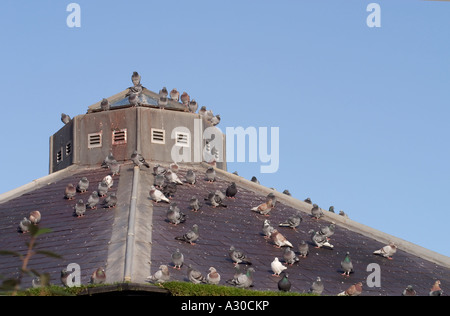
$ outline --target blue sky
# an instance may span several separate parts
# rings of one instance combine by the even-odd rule
[[[287,189],[300,200],[308,197],[325,209],[332,205],[347,212],[352,219],[448,256],[450,252],[446,236],[449,215],[447,199],[450,187],[449,147],[450,45],[450,3],[408,0],[377,1],[381,8],[381,28],[369,28],[366,23],[368,1],[354,0],[208,1],[81,1],[81,28],[68,28],[66,6],[72,1],[4,1],[0,10],[1,67],[0,82],[2,97],[0,157],[3,179],[0,183],[0,193],[5,192],[48,174],[49,137],[61,127],[60,114],[64,112],[72,116],[86,113],[88,106],[129,87],[131,72],[138,71],[145,87],[157,92],[163,86],[187,92],[201,104],[221,115],[220,127],[280,127],[280,166],[275,174],[259,174],[261,163],[230,163],[227,168],[249,179],[254,175],[265,185],[281,191]]]

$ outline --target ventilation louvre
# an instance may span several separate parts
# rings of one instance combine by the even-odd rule
[[[126,144],[127,142],[127,129],[123,129],[119,130],[113,131],[112,138],[113,139],[112,142],[113,145]]]
[[[151,132],[151,141],[152,143],[161,144],[165,144],[165,131],[163,130],[157,129],[153,129],[152,127]]]
[[[102,147],[102,133],[90,133],[92,134],[88,134],[88,148],[95,148]]]
[[[66,156],[69,156],[72,152],[72,143],[70,142],[68,142],[65,147],[65,152]]]
[[[176,132],[175,137],[176,137],[175,142],[176,140],[176,145],[182,147],[189,147],[190,145],[189,134],[187,133]]]

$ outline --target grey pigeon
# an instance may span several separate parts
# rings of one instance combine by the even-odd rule
[[[171,199],[175,194],[177,190],[177,184],[173,182],[167,182],[163,185],[162,192],[167,198]]]
[[[411,285],[409,285],[403,290],[402,295],[403,296],[416,296],[417,294],[413,286]]]
[[[282,272],[288,268],[282,264],[276,256],[273,261],[271,263],[271,268],[274,273],[273,272],[272,276],[279,276],[281,272]]]
[[[117,162],[115,158],[114,157],[112,152],[110,152],[106,158],[104,160],[101,165],[102,168],[109,168],[109,165],[114,162]]]
[[[161,201],[163,201],[167,203],[170,203],[170,200],[159,190],[154,186],[151,186],[149,194],[152,200],[156,202],[157,203]]]
[[[177,248],[175,252],[173,252],[171,256],[172,262],[174,266],[173,268],[176,269],[181,270],[181,268],[184,262],[184,255],[180,252],[181,251]]]
[[[193,185],[195,184],[196,180],[196,176],[193,170],[189,169],[191,170],[188,170],[185,177],[186,183]]]
[[[391,242],[387,245],[378,250],[374,251],[373,254],[379,255],[384,257],[390,260],[392,260],[392,256],[396,253],[397,249],[395,243]]]
[[[309,204],[312,204],[311,198],[308,197],[303,201]]]
[[[271,226],[270,221],[266,219],[263,224],[263,229],[262,229],[265,240],[266,239],[270,238],[271,235],[274,230],[274,227]]]
[[[157,164],[153,167],[153,171],[154,175],[164,175],[166,172],[167,171],[166,168],[165,168],[158,164]]]
[[[74,212],[77,217],[83,217],[86,211],[86,206],[83,200],[81,199],[80,198],[74,207]]]
[[[183,183],[180,179],[176,173],[169,169],[165,174],[165,177],[168,182],[171,183],[181,184],[182,185]]]
[[[202,106],[199,111],[198,114],[199,114],[203,117],[205,117],[206,113],[206,107],[204,106]]]
[[[298,250],[299,254],[300,257],[305,258],[308,256],[309,252],[309,247],[307,243],[303,240],[302,240],[298,246]]]
[[[86,204],[86,207],[89,207],[91,209],[97,209],[97,205],[99,202],[99,196],[97,191],[93,191],[89,197]]]
[[[105,269],[101,267],[99,267],[92,273],[90,281],[91,284],[101,284],[105,283],[106,279],[106,276]]]
[[[131,159],[135,165],[136,166],[140,167],[139,168],[143,165],[148,168],[150,168],[150,166],[145,160],[143,156],[135,150],[131,156]]]
[[[35,210],[35,211],[30,212],[29,219],[32,224],[35,225],[39,224],[39,223],[41,220],[41,213],[39,211]]]
[[[285,292],[289,292],[291,288],[292,285],[288,278],[288,274],[287,272],[283,272],[282,274],[283,276],[279,281],[277,285],[279,290]]]
[[[140,105],[139,99],[139,95],[136,93],[131,93],[128,97],[129,106],[130,105],[135,107]]]
[[[312,284],[309,290],[309,294],[310,293],[318,295],[321,295],[324,289],[324,285],[320,277],[317,277],[317,278]]]
[[[120,175],[120,167],[121,167],[119,162],[115,161],[113,161],[109,166],[109,168],[112,174],[112,176],[119,175]]]
[[[166,87],[164,87],[159,91],[159,95],[163,97],[168,97],[168,91]]]
[[[339,215],[344,217],[345,218],[350,218],[348,216],[344,211],[340,210],[339,213]]]
[[[329,208],[329,212],[335,213],[334,206],[330,206]]]
[[[299,261],[299,259],[296,255],[294,251],[289,247],[286,247],[283,253],[283,258],[286,264],[291,265],[291,266],[295,263]]]
[[[194,99],[190,101],[189,104],[189,110],[191,113],[195,113],[197,111],[198,107],[198,104]]]
[[[216,173],[214,168],[213,167],[209,167],[206,171],[206,178],[208,182],[213,182],[215,181]]]
[[[342,275],[347,276],[349,276],[353,271],[353,265],[350,256],[349,252],[347,252],[345,257],[343,261],[341,261],[341,266],[343,273]]]
[[[61,116],[61,120],[64,124],[68,124],[69,123],[71,119],[70,116],[64,113],[62,113]]]
[[[81,193],[85,193],[88,190],[89,186],[89,179],[88,181],[87,177],[82,177],[79,181],[77,185],[76,190]]]
[[[177,101],[177,102],[179,101],[180,93],[176,90],[178,89],[173,88],[175,89],[172,89],[170,93],[170,97],[171,99]]]
[[[30,226],[31,226],[31,222],[28,218],[24,217],[19,223],[19,229],[22,233],[26,233],[29,232]]]
[[[114,192],[110,192],[107,197],[104,199],[103,203],[103,207],[106,208],[110,209],[111,208],[115,208],[117,204],[118,200],[115,193]]]
[[[97,192],[100,197],[102,197],[106,196],[107,193],[109,188],[108,183],[104,180],[102,180],[99,184],[97,190]]]
[[[332,249],[334,246],[328,242],[327,238],[320,234],[318,231],[311,230],[308,232],[311,236],[311,239],[316,248],[327,247]]]
[[[291,192],[290,194],[289,190],[285,189],[282,193],[286,195],[291,196]]]
[[[317,204],[313,204],[313,206],[311,210],[311,214],[314,219],[319,220],[322,216],[323,218],[324,214],[322,210],[321,210]]]
[[[441,282],[438,280],[437,279],[430,290],[429,295],[430,296],[442,296],[443,294],[443,292],[441,288],[440,287]]]
[[[106,111],[110,110],[110,104],[108,100],[109,99],[103,98],[100,104],[102,111]]]
[[[154,176],[154,186],[159,189],[162,189],[165,183],[165,176],[161,174]]]
[[[303,219],[300,212],[297,212],[296,214],[290,217],[285,221],[280,223],[279,226],[284,227],[289,227],[294,229],[295,231],[300,224],[303,220]]]
[[[158,106],[163,109],[168,105],[168,98],[165,96],[160,96],[158,100]]]
[[[221,277],[220,275],[214,267],[210,267],[209,270],[209,272],[206,277],[207,284],[211,284],[216,285],[220,283]]]
[[[237,287],[240,288],[248,288],[253,286],[253,273],[255,272],[254,268],[251,267],[247,269],[246,273],[237,273],[232,280],[228,280],[227,283]]]
[[[257,176],[253,176],[251,179],[251,183],[252,182],[259,184],[260,184],[259,180],[255,177]]]
[[[178,207],[176,203],[172,203],[166,213],[166,216],[170,224],[177,225],[186,221],[186,215],[183,213],[181,211]]]
[[[65,189],[65,198],[69,200],[73,200],[76,194],[76,189],[73,184],[68,184]]]
[[[199,237],[198,226],[197,224],[194,224],[192,228],[187,232],[184,235],[175,237],[176,240],[178,240],[186,242],[192,244],[190,245],[195,245],[195,243]]]
[[[335,230],[335,226],[336,226],[334,222],[332,222],[329,226],[325,226],[320,229],[319,232],[322,235],[327,238],[328,241],[333,234],[334,234]]]
[[[232,182],[227,188],[225,193],[228,198],[230,198],[234,199],[238,191],[236,186],[235,182]]]
[[[227,207],[227,205],[223,203],[225,196],[220,190],[217,190],[214,192],[209,193],[209,194],[207,199],[214,208],[219,207]]]
[[[221,120],[220,115],[215,115],[217,116],[213,116],[211,119],[211,123],[214,127],[215,126],[219,124]]]
[[[170,274],[167,265],[160,265],[158,270],[152,275],[146,278],[148,279],[145,279],[149,282],[154,283],[162,283],[166,282],[170,280]]]
[[[242,263],[250,265],[252,264],[249,259],[245,254],[243,251],[237,249],[232,245],[229,250],[229,256],[235,265]]]
[[[198,284],[205,283],[207,282],[205,277],[203,276],[201,272],[197,270],[190,265],[189,264],[187,272],[187,276],[190,282],[191,282],[194,284]]]
[[[202,205],[201,204],[198,199],[194,196],[193,196],[190,201],[190,207],[192,211],[197,212],[198,212]]]
[[[269,193],[266,197],[266,203],[269,203],[269,201],[272,205],[272,207],[275,207],[277,202],[277,198],[273,193]]]

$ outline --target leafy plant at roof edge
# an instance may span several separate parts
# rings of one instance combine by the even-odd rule
[[[47,250],[35,250],[36,242],[38,237],[44,234],[50,233],[52,229],[45,228],[41,228],[37,225],[30,225],[29,228],[30,238],[29,242],[26,242],[27,250],[25,256],[18,252],[6,250],[0,250],[0,255],[5,255],[17,257],[21,260],[22,264],[19,270],[19,276],[16,278],[5,279],[0,287],[0,291],[11,292],[14,297],[20,289],[20,285],[25,274],[35,277],[40,278],[40,285],[43,287],[48,286],[50,282],[50,275],[47,273],[40,273],[33,269],[28,268],[29,262],[34,255],[38,254],[53,258],[62,259],[62,256]]]

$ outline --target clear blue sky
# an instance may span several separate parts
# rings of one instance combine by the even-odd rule
[[[366,23],[368,1],[357,0],[205,1],[76,1],[81,7],[81,28],[68,28],[66,7],[71,1],[9,1],[3,1],[0,11],[1,68],[0,87],[2,94],[0,161],[2,177],[0,192],[5,192],[48,174],[49,136],[62,127],[60,112],[74,116],[85,113],[88,106],[123,90],[131,85],[131,72],[138,71],[145,87],[157,92],[163,86],[184,91],[222,117],[219,127],[280,127],[280,168],[275,174],[259,174],[260,163],[229,163],[229,172],[236,170],[247,179],[256,174],[262,184],[281,191],[287,188],[299,200],[308,197],[325,209],[332,205],[347,212],[352,219],[449,256],[450,250],[447,240],[450,186],[450,101],[450,3],[413,0],[376,1],[381,5],[381,28],[369,28]]]

